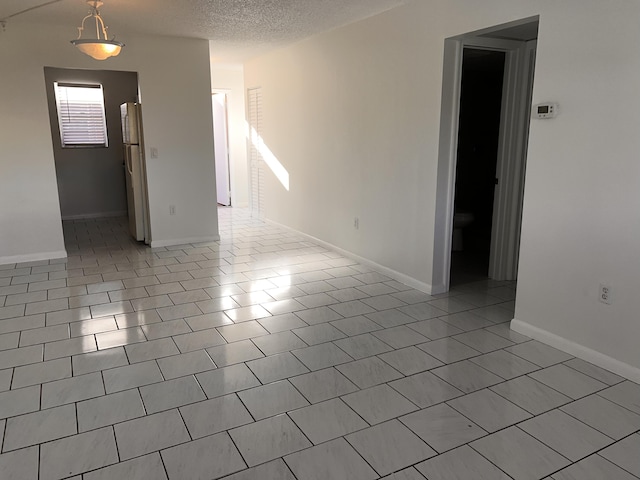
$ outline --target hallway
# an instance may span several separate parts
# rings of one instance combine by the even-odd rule
[[[219,208],[220,242],[152,249],[130,240],[125,219],[64,222],[68,259],[0,266],[0,478],[54,480],[156,479],[365,480],[385,477],[396,480],[507,479],[637,480],[640,475],[640,386],[611,373],[509,330],[515,303],[515,283],[488,281],[459,285],[448,294],[433,297],[413,289],[282,228],[252,219],[244,209]]]

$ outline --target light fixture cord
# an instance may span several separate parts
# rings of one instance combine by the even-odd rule
[[[23,14],[43,7],[46,6],[63,1],[64,0],[51,0],[47,2],[45,2],[45,3],[28,8],[0,19],[0,25],[4,26],[7,20]]]

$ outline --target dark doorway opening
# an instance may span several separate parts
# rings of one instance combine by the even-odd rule
[[[500,133],[506,52],[465,47],[463,51],[462,77],[456,169],[454,227],[452,247],[450,286],[488,278],[496,179],[496,170]]]

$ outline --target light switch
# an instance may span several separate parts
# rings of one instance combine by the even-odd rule
[[[158,158],[158,149],[155,147],[150,147],[150,154],[151,158]]]

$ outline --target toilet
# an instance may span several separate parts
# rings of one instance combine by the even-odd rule
[[[453,224],[452,251],[463,251],[463,229],[469,225],[474,221],[474,217],[473,213],[469,212],[459,211],[454,212]]]

